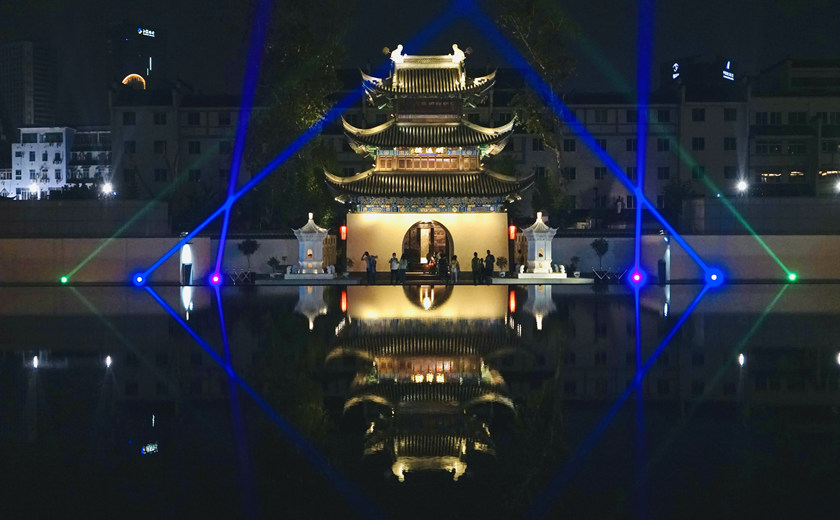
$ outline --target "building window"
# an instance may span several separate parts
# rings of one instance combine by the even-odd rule
[[[736,149],[736,138],[734,137],[724,137],[723,146],[724,151],[735,151]]]
[[[767,125],[768,123],[768,112],[756,112],[755,115],[755,124],[758,125]]]
[[[594,170],[594,176],[595,180],[600,180],[605,178],[607,169],[606,167],[595,167]]]
[[[162,154],[166,152],[166,141],[161,140],[157,140],[153,142],[153,149],[155,154]]]
[[[62,161],[61,154],[57,152],[57,153],[54,154],[54,158],[53,162],[55,163],[59,163]]]
[[[200,154],[201,152],[201,145],[200,141],[192,141],[188,142],[188,150],[189,154]]]
[[[782,113],[780,112],[770,112],[769,115],[769,124],[772,125],[781,125],[782,123]]]
[[[19,151],[15,151],[15,155],[14,153],[15,158],[23,158],[23,151],[17,150]]]
[[[691,174],[693,179],[702,179],[705,175],[705,166],[696,165],[692,167],[692,172]]]
[[[594,113],[595,121],[595,123],[607,123],[607,110],[605,109],[596,109]]]
[[[670,177],[670,170],[668,166],[661,166],[657,168],[657,179],[662,180],[668,180]]]
[[[220,126],[229,126],[231,123],[231,116],[230,112],[224,111],[218,113],[218,121]]]
[[[807,112],[788,112],[788,125],[807,125]]]
[[[737,110],[734,108],[724,108],[724,114],[723,112],[724,121],[729,122],[733,122],[737,120]]]
[[[563,151],[566,152],[575,152],[576,150],[576,143],[575,139],[564,139],[563,142]]]
[[[18,170],[15,170],[15,180],[22,180],[22,172],[20,169],[16,169]]]
[[[563,170],[564,177],[568,180],[575,180],[576,178],[576,168],[574,167],[564,167]]]
[[[788,154],[797,155],[806,154],[806,143],[803,141],[788,141]]]
[[[188,180],[191,182],[200,182],[201,178],[201,170],[199,169],[190,169],[188,173]]]
[[[62,179],[62,170],[60,169],[55,169],[54,172],[56,181],[61,181]]]
[[[635,152],[637,149],[637,139],[635,138],[630,138],[626,139],[626,151],[631,152]]]
[[[157,182],[166,182],[168,177],[167,170],[164,168],[156,168],[154,171],[154,180]]]
[[[539,138],[534,138],[532,141],[532,151],[544,151],[544,143],[543,139]]]
[[[691,113],[692,115],[692,121],[695,122],[701,122],[705,121],[705,109],[703,108],[693,108]]]
[[[670,140],[667,138],[657,138],[657,151],[660,152],[666,152],[670,151]]]
[[[693,137],[692,140],[692,150],[695,151],[703,151],[705,148],[705,141],[704,137]]]
[[[31,162],[35,162],[36,160],[34,151],[30,151],[29,154],[29,161]]]
[[[596,142],[599,147],[603,150],[606,151],[607,149],[607,140],[605,139],[596,139]]]
[[[835,152],[840,151],[840,148],[838,148],[838,141],[825,140],[821,142],[821,151],[827,153],[831,153]]]
[[[628,166],[626,169],[626,173],[629,180],[634,181],[636,181],[637,176],[636,175],[637,171],[635,166]]]
[[[135,112],[131,111],[126,111],[128,112],[123,112],[122,117],[123,121],[123,125],[128,126],[132,126],[136,124],[136,116]]]
[[[219,142],[219,153],[225,155],[227,155],[231,153],[232,144],[231,141],[224,140]]]
[[[187,121],[188,125],[193,125],[191,126],[200,125],[200,113],[198,112],[191,112],[187,114]]]
[[[30,169],[29,172],[30,180],[35,180],[37,179],[36,174],[36,170],[34,169]]]
[[[724,166],[724,178],[727,179],[732,179],[736,178],[736,167],[734,166]]]
[[[636,197],[633,195],[627,195],[626,199],[627,203],[627,209],[635,209],[636,205]]]
[[[661,123],[665,123],[670,122],[670,111],[667,109],[658,109],[657,112],[657,121]]]
[[[130,140],[132,141],[124,141],[124,153],[128,154],[132,154],[136,153],[136,141]]]
[[[777,154],[781,153],[782,147],[781,141],[756,141],[756,146],[755,154]]]
[[[545,167],[541,166],[538,166],[534,168],[535,175],[537,178],[541,178],[545,177]]]
[[[155,125],[165,125],[167,122],[167,114],[164,112],[155,112],[153,115],[153,121]]]
[[[627,109],[626,112],[626,119],[627,123],[637,123],[638,121],[637,115],[637,111],[634,109]]]
[[[45,151],[42,154],[42,161],[46,162],[47,160],[48,162],[48,153],[49,152]]]

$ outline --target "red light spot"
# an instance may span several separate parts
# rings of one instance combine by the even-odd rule
[[[509,308],[511,313],[515,313],[516,309],[516,300],[515,293],[514,291],[510,291],[509,296]]]
[[[340,238],[342,241],[346,240],[347,236],[347,227],[346,225],[342,225],[339,229],[340,233]]]
[[[509,239],[511,240],[515,240],[516,236],[517,229],[515,225],[510,225],[509,228]]]
[[[348,307],[347,302],[347,295],[346,291],[342,291],[340,304],[341,312],[346,312]]]

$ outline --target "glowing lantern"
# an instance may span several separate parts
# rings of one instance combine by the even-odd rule
[[[509,239],[514,241],[516,237],[516,233],[517,229],[515,225],[510,225],[508,229],[509,233]]]
[[[341,312],[346,312],[347,310],[347,292],[343,290],[341,294],[340,305]]]
[[[341,241],[345,241],[347,238],[347,227],[346,225],[342,225],[339,229],[339,233]]]
[[[509,308],[511,313],[515,313],[516,309],[516,300],[515,293],[512,289],[509,294]]]

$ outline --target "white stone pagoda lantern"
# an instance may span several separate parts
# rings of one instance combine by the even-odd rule
[[[557,228],[551,228],[542,221],[542,212],[537,212],[536,222],[522,231],[527,240],[528,246],[528,251],[526,273],[531,273],[548,274],[552,273],[552,240],[556,234]]]
[[[291,279],[336,278],[332,268],[325,272],[323,265],[323,243],[328,231],[314,223],[313,213],[308,213],[309,220],[302,228],[293,230],[299,244],[299,260],[297,269],[290,268],[291,272],[287,272],[284,278]]]

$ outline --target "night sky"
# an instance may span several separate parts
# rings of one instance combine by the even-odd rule
[[[107,123],[107,94],[108,76],[104,43],[109,25],[124,22],[167,30],[170,73],[206,93],[236,93],[240,89],[250,25],[246,0],[215,1],[211,0],[76,0],[15,0],[0,2],[0,41],[31,39],[54,47],[58,54],[58,122],[69,124]],[[787,57],[840,58],[835,25],[840,16],[840,3],[835,0],[814,0],[810,2],[753,0],[706,0],[702,2],[656,2],[653,64],[693,55],[711,59],[719,55],[736,61],[738,74],[752,74]],[[569,90],[614,91],[635,83],[636,41],[636,3],[619,0],[560,2],[573,27],[577,27],[577,38],[566,43],[578,67],[566,85]],[[370,0],[357,2],[356,16],[347,20],[347,66],[377,65],[383,59],[382,48],[406,41],[445,8],[446,0],[394,2]],[[426,50],[430,53],[448,53],[452,42],[475,50],[469,61],[474,66],[504,66],[490,48],[491,44],[465,21],[459,21],[430,43]]]

